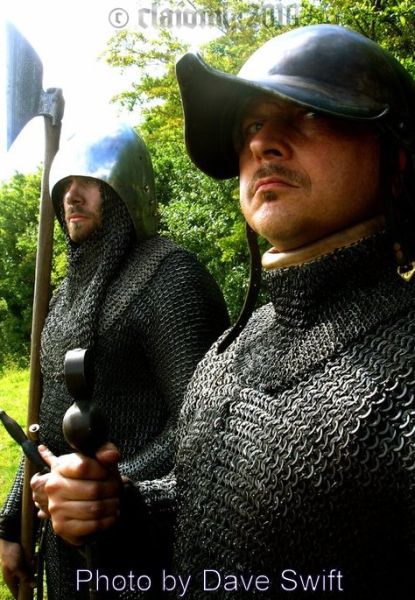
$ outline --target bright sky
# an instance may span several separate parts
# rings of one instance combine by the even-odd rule
[[[34,48],[43,63],[43,89],[50,87],[62,88],[66,103],[61,139],[65,140],[76,130],[93,121],[104,125],[107,120],[118,116],[132,124],[139,123],[139,114],[121,113],[119,108],[109,102],[112,96],[130,87],[128,76],[98,60],[98,56],[103,52],[110,37],[125,26],[129,29],[155,35],[160,26],[166,26],[159,0],[3,0],[0,6],[0,27],[5,20],[11,21]],[[2,126],[0,130],[0,180],[8,179],[15,171],[30,172],[43,160],[44,148],[44,117],[37,117],[31,120],[18,137],[7,154],[5,150],[4,119],[4,104],[1,100],[5,97],[4,72],[4,45],[0,46],[0,118]],[[177,0],[177,9],[174,4],[175,33],[190,43],[193,50],[216,35],[218,31],[202,22],[200,11],[195,11],[190,0]],[[255,0],[261,11],[257,17],[267,23],[271,17],[279,20],[281,16],[281,5],[300,5],[290,0]],[[219,11],[219,20],[227,15]]]
[[[43,89],[50,87],[62,88],[66,103],[61,139],[67,138],[73,131],[92,120],[98,120],[104,124],[106,119],[119,116],[135,125],[139,119],[139,114],[122,113],[109,101],[113,95],[128,88],[128,79],[96,57],[105,49],[107,40],[117,31],[115,26],[122,26],[128,17],[128,27],[132,29],[151,31],[151,19],[159,20],[161,15],[154,13],[153,0],[3,0],[0,10],[1,21],[7,19],[15,25],[35,49],[43,62]],[[25,172],[31,171],[43,160],[44,144],[44,130],[43,117],[35,117],[24,129],[7,154],[0,149],[0,179],[9,178],[16,169]],[[199,27],[196,35],[198,42],[207,36]],[[196,30],[188,28],[182,33],[194,36]]]

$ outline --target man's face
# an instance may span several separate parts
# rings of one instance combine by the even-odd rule
[[[102,226],[102,198],[100,184],[98,180],[86,177],[73,176],[66,179],[63,183],[63,201],[65,221],[70,239],[77,243],[81,243],[87,239],[93,232]]]
[[[242,116],[239,135],[240,198],[242,211],[249,225],[280,251],[292,250],[364,220],[381,212],[379,188],[380,163],[380,144],[374,129],[366,125],[333,118],[321,113],[314,113],[298,105],[268,96],[261,96],[248,104]]]

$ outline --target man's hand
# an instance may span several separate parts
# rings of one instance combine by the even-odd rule
[[[48,499],[47,495],[45,491],[45,485],[48,478],[50,474],[48,473],[41,475],[37,472],[32,478],[30,483],[32,491],[32,497],[36,507],[38,510],[38,514],[37,516],[41,519],[50,519],[50,514],[48,508]]]
[[[0,556],[3,579],[13,595],[14,599],[18,597],[18,593],[19,583],[25,581],[29,581],[33,582],[33,576],[25,562],[22,549],[20,544],[0,539]]]
[[[71,544],[78,546],[84,544],[86,537],[107,529],[115,524],[119,514],[119,498],[122,484],[120,475],[117,468],[117,463],[119,459],[119,452],[113,444],[107,443],[98,450],[94,459],[76,453],[55,457],[45,446],[39,446],[39,450],[42,456],[51,468],[51,473],[47,476],[44,486],[44,490],[48,498],[48,510],[55,533]]]

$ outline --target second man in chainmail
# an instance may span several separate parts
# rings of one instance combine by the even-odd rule
[[[51,171],[51,194],[57,218],[66,236],[68,251],[68,274],[53,298],[43,332],[41,357],[43,390],[40,418],[40,441],[47,444],[57,455],[70,451],[62,433],[62,419],[72,401],[65,384],[63,371],[66,351],[87,347],[93,356],[93,400],[100,408],[108,423],[109,438],[117,445],[121,454],[120,473],[133,480],[153,479],[165,475],[172,467],[176,424],[186,386],[198,361],[227,325],[227,314],[221,293],[212,278],[193,256],[157,234],[157,211],[152,167],[148,152],[140,137],[131,128],[121,125],[109,131],[75,136],[57,154]],[[76,570],[85,564],[80,555],[53,533],[49,519],[46,528],[46,561],[48,598],[57,600],[79,598],[86,594],[76,590]],[[15,594],[22,575],[19,539],[22,474],[20,469],[2,512],[0,530],[2,541],[3,574]],[[33,484],[40,516],[47,519],[49,515],[43,491],[47,476],[35,476]],[[151,563],[150,548],[145,549],[146,564]],[[110,547],[112,563],[116,564],[116,555]]]

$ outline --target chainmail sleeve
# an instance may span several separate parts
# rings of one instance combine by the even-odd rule
[[[130,480],[125,484],[121,500],[121,515],[117,526],[101,540],[102,555],[111,557],[111,565],[102,563],[102,570],[114,569],[114,560],[124,570],[138,567],[153,573],[156,581],[160,580],[161,569],[168,567],[171,560],[175,511],[176,475],[171,471],[174,461],[176,429],[185,391],[196,365],[228,324],[228,317],[221,293],[209,273],[188,253],[175,247],[160,260],[151,277],[127,305],[124,321],[128,320],[128,333],[135,339],[130,352],[125,351],[126,343],[133,343],[127,334],[120,343],[124,350],[119,363],[113,347],[118,346],[116,335],[102,336],[111,338],[113,362],[111,372],[117,376],[127,391],[133,384],[140,393],[140,397],[130,398],[128,414],[121,422],[122,428],[117,428],[114,410],[118,410],[118,421],[122,417],[114,395],[108,394],[109,382],[105,374],[99,381],[96,392],[101,398],[101,384],[105,390],[106,412],[114,440],[121,452],[120,472]],[[115,559],[111,551],[113,547],[120,548]],[[141,272],[145,266],[145,256],[141,255]],[[97,354],[101,357],[104,353],[100,346]],[[152,258],[156,254],[154,240]],[[98,363],[99,372],[103,371]]]
[[[123,458],[119,466],[121,473],[129,478],[129,482],[125,485],[121,505],[121,517],[117,526],[105,543],[106,549],[115,544],[122,549],[119,560],[124,569],[133,562],[154,570],[156,580],[160,579],[161,569],[167,567],[171,561],[175,515],[176,480],[173,468],[177,422],[187,386],[197,364],[210,346],[228,324],[227,312],[221,294],[208,272],[187,252],[177,249],[166,256],[129,311],[130,325],[144,345],[134,355],[135,369],[155,387],[156,392],[152,397],[152,404],[147,413],[136,417],[135,429],[141,429],[141,437],[145,436],[147,428],[155,429],[151,422],[157,421],[159,412],[164,418],[157,434],[152,436],[147,443],[131,452],[131,446],[120,450]],[[131,438],[124,429],[124,438],[120,438],[120,444],[126,438]]]
[[[20,542],[20,526],[21,506],[24,472],[24,457],[22,457],[12,486],[0,514],[0,538],[13,542]]]
[[[166,258],[145,290],[145,318],[140,310],[140,321],[146,322],[146,331],[142,338],[146,340],[145,352],[148,359],[148,367],[157,388],[166,405],[166,419],[162,430],[137,453],[122,461],[120,466],[122,473],[137,482],[151,477],[164,475],[172,466],[177,422],[187,385],[199,361],[228,324],[228,319],[222,296],[212,278],[205,268],[197,262],[193,256],[179,249]],[[171,496],[171,478],[166,485]]]

